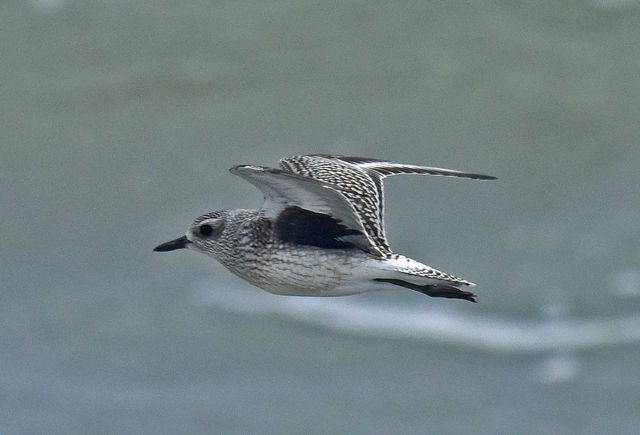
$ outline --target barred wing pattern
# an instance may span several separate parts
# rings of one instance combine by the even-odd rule
[[[313,178],[320,181],[340,187],[340,192],[351,203],[367,234],[384,257],[388,257],[393,254],[385,237],[383,204],[384,198],[382,179],[388,176],[402,174],[417,174],[459,177],[475,179],[495,179],[495,177],[480,174],[464,172],[440,168],[397,163],[375,159],[326,154],[287,157],[280,160],[281,168],[292,173]]]

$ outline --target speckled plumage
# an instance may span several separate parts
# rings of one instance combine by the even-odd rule
[[[433,296],[464,299],[475,301],[473,294],[458,287],[474,284],[393,252],[386,241],[384,227],[382,178],[397,174],[419,174],[452,176],[479,179],[490,179],[494,177],[445,169],[401,164],[374,159],[323,154],[288,157],[280,161],[281,169],[247,165],[234,166],[230,171],[252,183],[264,193],[265,203],[260,210],[215,211],[198,217],[183,237],[159,246],[154,250],[165,251],[186,247],[197,250],[215,258],[228,269],[245,280],[272,293],[291,295],[336,296],[395,286],[405,287]]]

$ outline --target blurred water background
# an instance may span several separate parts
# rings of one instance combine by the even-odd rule
[[[637,433],[640,423],[640,2],[607,0],[442,2],[150,1],[31,0],[0,3],[0,212],[0,434],[170,433],[533,433]],[[402,290],[333,299],[291,298],[269,295],[236,278],[209,258],[192,252],[152,253],[153,246],[182,234],[195,216],[214,209],[259,207],[262,196],[250,185],[227,172],[236,163],[275,165],[280,156],[320,152],[351,154],[486,173],[501,179],[487,182],[431,177],[395,177],[387,180],[387,233],[395,250],[477,283],[478,304],[436,299]]]

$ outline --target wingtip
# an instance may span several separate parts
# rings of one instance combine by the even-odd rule
[[[477,173],[462,173],[466,175],[462,175],[463,177],[472,179],[477,180],[496,180],[499,178],[498,177],[490,175],[481,174]]]
[[[480,179],[487,180],[495,180],[499,179],[498,177],[489,175],[482,175]]]

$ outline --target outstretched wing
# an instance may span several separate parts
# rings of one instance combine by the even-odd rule
[[[240,176],[254,185],[263,193],[265,201],[263,207],[265,216],[275,218],[276,231],[282,240],[324,247],[339,247],[354,246],[376,255],[383,255],[367,233],[352,204],[344,195],[341,187],[316,179],[278,169],[248,165],[240,165],[229,169],[234,174]]]
[[[339,187],[342,195],[348,199],[366,232],[373,242],[384,255],[388,255],[392,252],[385,238],[383,204],[384,199],[382,179],[388,176],[402,174],[417,174],[459,177],[475,179],[495,179],[495,177],[474,173],[464,172],[440,168],[396,163],[383,160],[367,158],[325,154],[297,156],[280,159],[280,165],[283,169],[292,173],[315,179]]]

